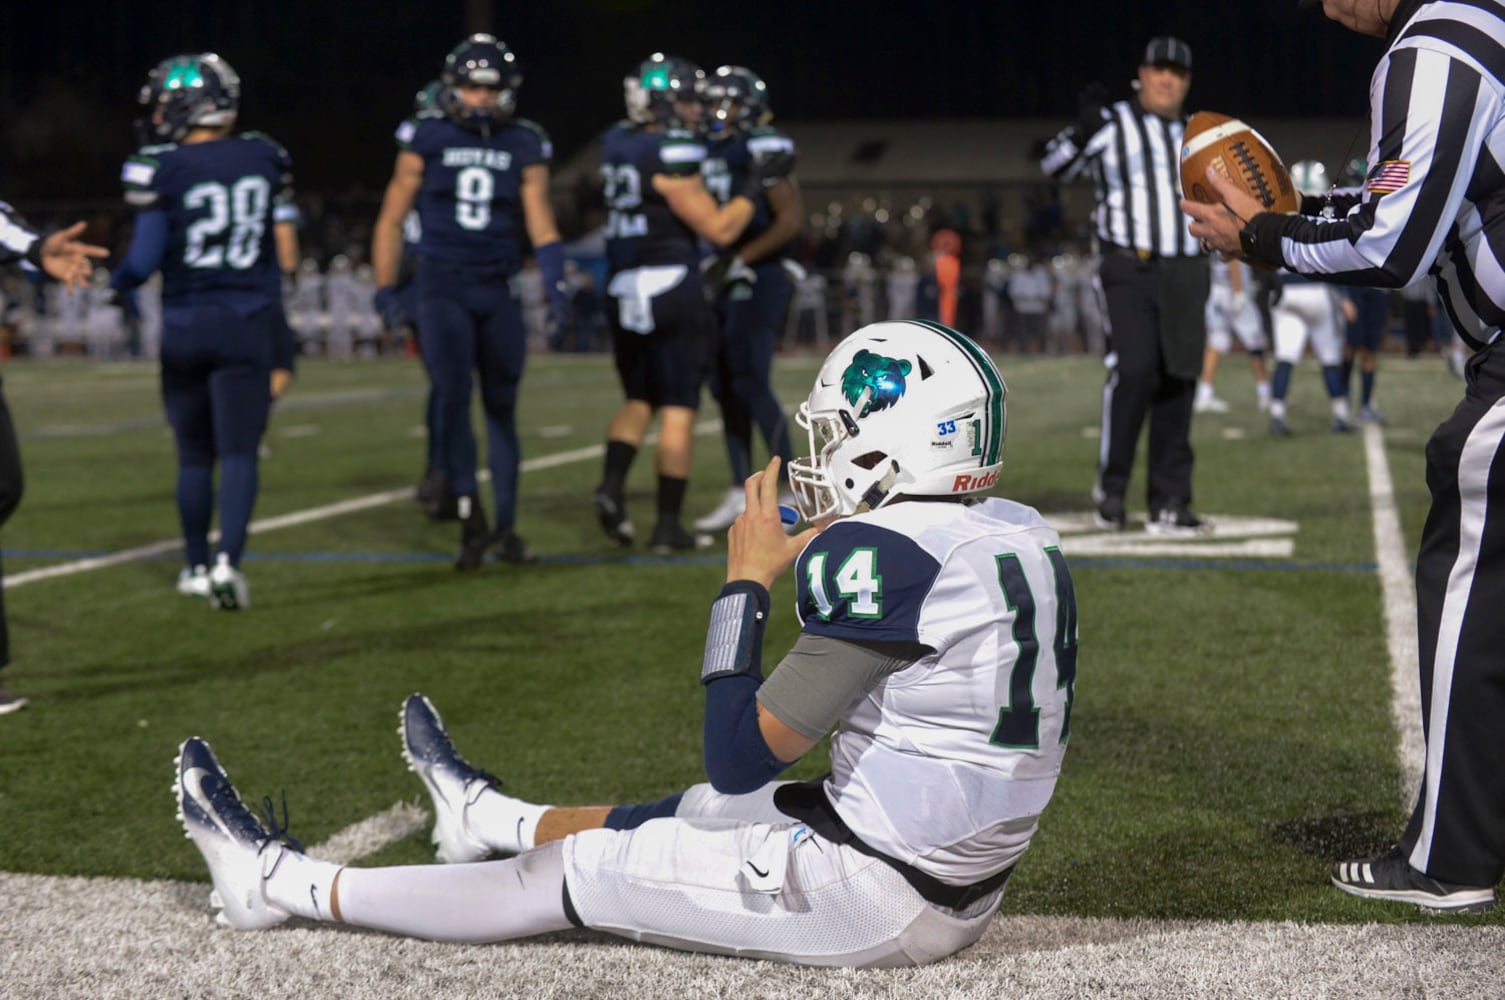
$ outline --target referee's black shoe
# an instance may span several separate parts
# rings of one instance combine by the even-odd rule
[[[1127,518],[1124,500],[1121,496],[1108,495],[1102,498],[1094,513],[1094,521],[1097,527],[1108,530],[1121,531],[1125,529],[1127,524]]]
[[[1458,885],[1432,878],[1416,870],[1409,864],[1400,848],[1396,847],[1377,857],[1335,863],[1332,869],[1331,880],[1336,887],[1349,894],[1361,897],[1414,904],[1425,910],[1443,913],[1482,913],[1491,909],[1496,901],[1493,888]]]

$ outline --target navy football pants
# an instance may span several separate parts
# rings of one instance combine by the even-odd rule
[[[781,475],[786,476],[792,450],[788,421],[770,384],[776,343],[793,286],[781,264],[774,262],[756,265],[757,283],[733,285],[717,302],[718,331],[715,361],[708,384],[721,409],[732,485],[739,486],[751,475],[752,426],[755,422],[770,453],[782,457]]]
[[[423,354],[436,394],[435,423],[442,442],[438,453],[454,493],[460,497],[477,493],[477,443],[469,415],[474,377],[478,373],[487,429],[489,467],[497,529],[510,529],[515,522],[520,458],[520,447],[515,419],[517,397],[526,357],[526,335],[520,302],[512,295],[507,278],[494,270],[470,270],[426,259],[419,259],[417,324],[422,331]]]
[[[219,548],[234,566],[241,561],[258,486],[258,448],[268,420],[270,404],[270,371],[280,319],[270,307],[246,317],[226,306],[200,306],[169,306],[164,309],[161,355],[161,379],[164,407],[176,441],[178,456],[177,500],[188,565],[207,565],[209,561],[207,538],[214,509],[213,469],[218,461],[220,474],[218,494],[221,532]]]

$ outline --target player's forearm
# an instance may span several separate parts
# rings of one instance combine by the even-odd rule
[[[40,245],[41,236],[22,223],[16,215],[6,206],[0,203],[0,263],[13,263],[24,258]]]
[[[378,288],[388,287],[396,285],[401,258],[402,238],[401,216],[391,220],[384,212],[373,229],[371,255],[374,282]]]

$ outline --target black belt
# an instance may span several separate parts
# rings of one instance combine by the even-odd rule
[[[927,901],[933,904],[959,910],[1003,887],[1013,870],[1013,866],[973,884],[959,886],[943,882],[911,865],[886,855],[862,841],[846,824],[830,805],[823,788],[825,778],[812,781],[782,785],[774,792],[774,804],[782,812],[805,823],[815,832],[826,839],[849,847],[886,864],[897,872]]]
[[[1126,257],[1142,263],[1149,263],[1159,259],[1160,255],[1147,250],[1141,250],[1106,242],[1101,242],[1100,246],[1102,253]]]

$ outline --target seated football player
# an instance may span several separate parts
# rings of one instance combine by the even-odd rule
[[[729,530],[727,581],[712,604],[703,662],[705,782],[647,804],[562,808],[522,801],[459,756],[432,703],[416,693],[403,705],[403,752],[432,797],[440,865],[355,869],[311,858],[249,813],[203,739],[182,744],[176,781],[180,817],[209,867],[225,923],[240,929],[268,928],[293,915],[445,941],[498,941],[582,927],[683,950],[825,966],[905,966],[937,961],[974,943],[986,929],[1053,793],[1068,738],[1077,657],[1077,614],[1072,581],[1055,533],[1032,507],[985,495],[999,480],[1005,431],[1005,384],[990,359],[968,338],[936,323],[905,321],[871,325],[846,338],[827,358],[798,420],[809,431],[810,455],[791,464],[790,481],[808,528],[787,537],[778,508],[779,458],[747,479],[744,511]],[[771,610],[768,587],[793,566],[802,633],[765,681],[761,639]],[[807,784],[776,780],[833,729],[829,774]]]

